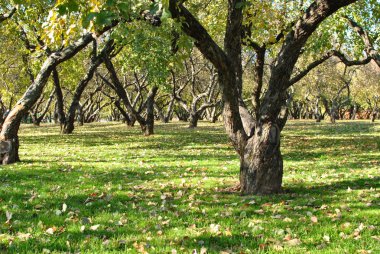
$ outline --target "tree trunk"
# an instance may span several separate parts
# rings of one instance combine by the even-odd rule
[[[22,104],[17,104],[12,110],[9,114],[4,122],[0,137],[0,143],[8,142],[10,148],[4,153],[0,155],[1,161],[3,165],[14,163],[20,161],[18,153],[19,145],[18,130],[25,113],[28,111]]]
[[[255,129],[254,136],[249,139],[244,152],[244,155],[241,159],[240,178],[241,192],[245,194],[267,194],[278,193],[282,191],[283,161],[280,150],[280,128],[275,124],[263,124]]]
[[[119,79],[113,64],[110,58],[108,57],[104,57],[104,61],[107,69],[109,72],[112,83],[110,82],[106,79],[102,78],[109,87],[114,90],[119,97],[130,114],[130,118],[134,118],[133,122],[136,121],[140,124],[141,129],[144,135],[149,135],[150,130],[148,129],[154,127],[150,126],[147,127],[146,119],[143,118],[140,114],[140,112],[137,112],[134,108],[130,101],[126,92],[122,84]],[[148,99],[152,96],[154,97],[152,99],[154,104],[154,98],[157,91],[156,89],[153,95],[152,94],[148,95]],[[151,106],[153,111],[154,109],[154,105],[152,104]],[[154,121],[154,117],[153,115],[153,119]],[[152,93],[153,89],[151,92]]]
[[[281,129],[278,125],[278,120],[282,107],[286,105],[286,98],[284,94],[291,84],[290,80],[296,63],[308,39],[318,27],[320,23],[340,8],[358,0],[352,0],[339,1],[333,0],[322,0],[313,2],[305,11],[304,15],[296,22],[292,30],[279,39],[285,38],[272,68],[267,91],[260,106],[256,113],[259,117],[252,121],[240,114],[242,87],[242,58],[243,10],[237,5],[244,5],[245,1],[239,0],[229,0],[226,29],[224,40],[224,50],[220,48],[207,31],[202,25],[183,4],[183,1],[169,0],[169,9],[173,18],[182,23],[182,31],[193,38],[197,47],[202,53],[218,70],[220,86],[224,103],[224,117],[225,127],[234,147],[241,159],[241,194],[269,194],[281,192],[282,172],[282,159],[280,151],[280,135]]]
[[[198,124],[199,116],[197,113],[191,113],[189,119],[189,128],[196,128]]]
[[[371,122],[374,123],[377,117],[378,113],[378,109],[376,108],[372,111],[371,116]]]
[[[67,116],[64,126],[62,130],[62,134],[70,134],[74,131],[75,113],[79,109],[80,105],[80,100],[83,93],[88,84],[92,79],[96,70],[104,61],[104,57],[109,54],[112,50],[113,46],[113,41],[111,40],[106,43],[106,44],[99,55],[97,57],[96,54],[97,45],[94,43],[93,50],[93,56],[91,59],[90,65],[84,78],[81,80],[76,88]],[[82,118],[84,117],[79,117]]]
[[[63,95],[62,90],[60,84],[59,76],[58,72],[56,68],[54,68],[53,71],[53,79],[55,88],[56,100],[57,101],[56,108],[57,117],[60,124],[61,130],[62,132],[62,129],[65,123],[66,119],[66,117],[64,111],[64,106]]]
[[[79,104],[77,110],[77,121],[79,126],[83,126],[84,124],[84,115],[83,108],[81,104]]]
[[[146,108],[147,116],[146,114],[145,124],[143,128],[144,134],[146,136],[153,135],[154,133],[154,99],[157,93],[158,89],[158,87],[154,86],[149,93],[146,102]]]
[[[22,98],[17,104],[10,112],[4,122],[3,127],[1,131],[0,137],[0,141],[4,142],[8,142],[11,144],[11,148],[8,153],[4,154],[2,162],[4,164],[10,164],[19,161],[19,157],[18,153],[19,145],[18,131],[23,117],[35,103],[39,98],[52,70],[55,61],[49,57],[45,62],[40,71],[34,83],[29,87],[27,91]]]

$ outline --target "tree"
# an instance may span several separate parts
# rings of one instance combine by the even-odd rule
[[[148,12],[133,13],[132,9],[125,5],[112,6],[95,1],[80,4],[72,1],[63,1],[56,4],[47,17],[33,16],[33,20],[29,20],[30,24],[36,21],[47,20],[43,34],[40,39],[47,42],[43,44],[47,46],[51,44],[55,45],[57,49],[52,52],[46,59],[42,65],[35,79],[17,104],[8,115],[4,122],[0,135],[0,142],[10,148],[1,158],[2,164],[7,164],[16,162],[20,160],[18,153],[19,146],[18,131],[23,116],[30,110],[40,97],[49,77],[53,71],[60,64],[72,58],[93,41],[117,25],[121,20],[124,22],[131,22],[135,19],[141,19],[149,21],[151,24],[156,26],[160,24],[160,19]],[[78,22],[82,22],[83,26],[92,31],[82,35],[78,40],[78,35],[83,31],[79,29]],[[27,2],[21,9],[31,9],[36,8],[33,3]],[[46,5],[48,8],[52,2],[40,1],[36,1],[35,5]],[[42,28],[42,23],[37,24]],[[108,9],[111,8],[113,12]]]
[[[69,46],[55,52],[48,56],[41,68],[33,83],[9,114],[5,120],[0,135],[0,141],[5,142],[10,142],[11,146],[11,150],[3,157],[3,164],[7,164],[19,161],[18,150],[19,146],[18,131],[23,115],[29,111],[37,101],[41,94],[51,73],[56,66],[65,61],[73,57],[90,43],[93,41],[93,33],[87,33],[79,39]],[[102,34],[110,29],[112,27],[107,27],[98,34]]]
[[[240,189],[243,194],[267,194],[281,192],[283,169],[283,163],[280,148],[280,133],[286,121],[286,115],[283,109],[286,105],[287,95],[286,91],[292,84],[291,80],[294,68],[308,40],[322,22],[343,7],[356,2],[356,0],[319,0],[312,3],[295,22],[291,24],[290,29],[282,31],[278,37],[271,41],[281,41],[281,46],[272,67],[268,87],[259,106],[255,110],[256,114],[253,118],[246,109],[241,97],[242,85],[242,66],[241,62],[243,25],[243,10],[248,2],[240,0],[228,0],[227,20],[223,49],[214,41],[206,29],[184,5],[183,1],[169,0],[169,9],[174,19],[182,24],[182,30],[195,40],[195,44],[205,57],[213,63],[219,74],[219,79],[224,105],[224,119],[227,132],[240,158],[241,163],[240,170]],[[256,92],[261,94],[261,90]]]
[[[86,73],[84,77],[80,81],[77,86],[74,93],[72,101],[70,105],[64,125],[62,131],[63,134],[71,134],[74,129],[74,124],[76,112],[80,106],[80,100],[85,89],[89,83],[92,79],[95,73],[97,68],[104,62],[105,57],[109,55],[114,48],[112,39],[105,44],[105,45],[101,52],[98,55],[97,50],[97,42],[93,40],[93,46],[90,63]]]
[[[184,65],[186,70],[182,77],[178,75],[182,73],[176,73],[172,70],[173,95],[181,108],[185,111],[189,121],[189,128],[193,128],[197,127],[198,122],[204,114],[206,109],[215,107],[217,103],[217,98],[215,98],[215,91],[217,88],[217,74],[215,70],[212,66],[208,66],[208,63],[204,63],[199,57],[194,56],[190,56],[189,61],[185,61]]]
[[[29,112],[29,115],[30,113],[34,125],[39,126],[45,117],[48,112],[54,97],[54,95],[55,89],[53,89],[49,96],[47,100],[45,100],[44,95],[40,97],[40,98],[34,106]],[[45,103],[45,105],[41,110],[40,105],[41,107],[43,103]]]
[[[157,86],[153,86],[150,91],[144,104],[144,106],[140,106],[140,109],[147,108],[147,113],[145,118],[140,114],[141,110],[136,110],[133,106],[128,95],[121,82],[118,76],[114,66],[110,59],[107,55],[104,60],[107,69],[109,73],[111,82],[110,82],[105,79],[103,79],[106,83],[108,85],[114,90],[121,100],[127,109],[133,117],[140,125],[142,132],[147,136],[154,134],[154,99],[157,93],[158,88]]]

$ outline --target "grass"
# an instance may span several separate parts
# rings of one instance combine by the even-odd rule
[[[68,136],[59,135],[58,127],[47,125],[42,127],[22,126],[20,156],[24,162],[0,168],[0,252],[17,253],[196,253],[247,253],[380,253],[380,125],[360,121],[339,123],[335,125],[305,121],[289,123],[283,132],[282,147],[285,168],[284,182],[285,194],[271,196],[240,196],[236,193],[228,193],[223,190],[235,184],[238,178],[239,162],[229,143],[221,125],[201,123],[199,128],[191,130],[181,123],[161,124],[156,127],[156,135],[149,137],[141,137],[138,128],[130,129],[121,124],[93,124],[77,129],[75,134]]]

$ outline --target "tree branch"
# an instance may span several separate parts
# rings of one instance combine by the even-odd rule
[[[11,11],[8,13],[4,14],[0,14],[0,23],[6,20],[11,18],[15,13],[17,9],[14,7],[13,7]]]
[[[372,57],[372,58],[376,63],[380,68],[380,56],[379,52],[375,49],[372,41],[367,31],[364,30],[362,26],[361,26],[352,19],[347,16],[345,16],[345,17],[349,24],[353,29],[361,38],[363,41],[365,46],[365,50],[368,56]]]

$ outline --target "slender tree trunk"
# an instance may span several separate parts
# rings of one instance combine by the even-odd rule
[[[49,109],[54,97],[54,90],[53,90],[50,95],[48,101],[47,101],[44,109],[40,114],[40,116],[37,116],[38,113],[36,112],[34,116],[32,115],[33,124],[36,126],[40,126],[40,125],[42,121],[45,117],[48,112]]]
[[[153,135],[154,133],[154,99],[157,93],[158,87],[153,87],[148,95],[146,103],[146,108],[147,116],[146,114],[145,124],[144,129],[145,127],[144,134],[146,136]]]
[[[56,102],[57,100],[56,107],[56,111],[58,120],[60,124],[61,130],[62,132],[62,129],[65,123],[66,119],[66,117],[64,111],[64,105],[62,89],[61,89],[59,76],[58,72],[56,68],[54,68],[53,71],[53,79],[55,88]]]
[[[119,79],[113,64],[109,58],[105,56],[104,60],[106,67],[110,74],[110,78],[112,82],[112,83],[105,79],[103,79],[108,86],[115,91],[131,115],[135,120],[136,121],[140,124],[141,129],[144,135],[148,135],[146,134],[149,133],[149,128],[151,127],[147,127],[146,119],[143,118],[140,114],[140,112],[137,112],[132,105],[124,88],[122,84]],[[152,103],[152,110],[154,110],[154,106]],[[155,91],[153,98],[154,101],[154,99],[155,93],[158,91]],[[153,115],[153,119],[154,121],[154,117]],[[149,98],[150,94],[148,97]]]
[[[104,56],[110,54],[108,53],[112,50],[113,40],[107,42],[99,56],[93,56],[91,60],[90,65],[85,76],[79,83],[76,88],[67,116],[64,126],[62,129],[62,134],[70,134],[74,131],[75,113],[79,109],[80,105],[80,100],[85,89],[89,83],[92,79],[96,70],[104,61]],[[93,49],[93,55],[96,55],[96,47],[94,44]]]
[[[377,117],[378,113],[378,109],[376,108],[372,111],[371,116],[371,122],[374,123]]]
[[[81,106],[80,102],[77,108],[77,121],[79,126],[83,126],[84,124],[84,114],[82,104]]]

